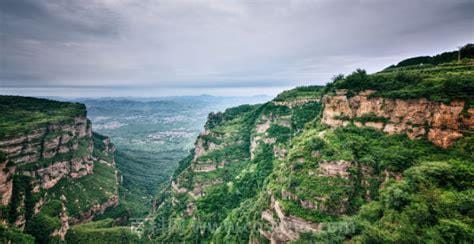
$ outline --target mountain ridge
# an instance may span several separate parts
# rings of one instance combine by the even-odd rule
[[[274,243],[300,241],[341,242],[345,241],[366,242],[402,242],[430,240],[470,240],[474,238],[468,204],[470,197],[451,206],[445,199],[461,196],[472,190],[474,168],[469,163],[473,158],[472,151],[474,69],[472,59],[466,58],[459,63],[453,58],[446,62],[430,66],[416,64],[390,68],[374,74],[359,70],[347,76],[337,76],[329,85],[303,87],[283,92],[271,101],[260,105],[235,107],[220,113],[210,113],[203,132],[196,139],[195,148],[187,158],[181,161],[168,188],[164,190],[158,200],[154,225],[158,232],[151,230],[148,234],[156,237],[158,241],[181,241]],[[443,198],[428,198],[432,192],[439,192]],[[449,176],[436,178],[443,167]],[[421,217],[410,210],[417,209],[427,216]],[[401,228],[396,228],[397,219],[404,221]],[[449,209],[439,209],[439,204],[445,204]],[[414,224],[409,219],[423,218]],[[428,214],[424,209],[438,209]]]
[[[0,138],[0,148],[1,156],[0,165],[2,169],[0,173],[1,215],[2,224],[8,224],[34,236],[37,243],[47,243],[65,239],[68,231],[75,225],[87,222],[109,209],[117,206],[119,202],[118,188],[120,181],[114,158],[115,148],[108,137],[92,132],[91,122],[87,118],[86,108],[83,104],[60,102],[49,100],[25,97],[7,96],[0,96],[1,104],[5,111],[1,116],[3,134]],[[18,238],[23,241],[30,242],[30,237]],[[11,120],[15,115],[17,119]]]
[[[371,75],[360,69],[346,76],[338,75],[328,85],[299,87],[281,93],[273,99],[263,104],[243,105],[210,114],[189,155],[180,161],[169,182],[160,188],[149,215],[133,231],[128,227],[130,214],[121,204],[120,190],[123,175],[117,170],[115,160],[123,160],[124,164],[131,160],[116,150],[109,137],[93,132],[84,104],[11,96],[0,96],[0,107],[4,113],[0,115],[0,192],[2,196],[0,216],[0,241],[18,243],[98,243],[128,242],[133,243],[173,242],[222,243],[306,243],[319,242],[334,243],[353,242],[358,243],[469,242],[474,240],[473,222],[474,156],[474,58],[467,55],[458,59],[455,51],[433,57],[412,58]],[[469,55],[472,45],[466,45],[462,52]]]

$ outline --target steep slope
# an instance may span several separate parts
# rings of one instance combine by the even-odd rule
[[[236,107],[217,114],[210,114],[204,131],[200,134],[190,155],[182,161],[169,186],[160,196],[156,210],[154,228],[145,231],[159,241],[249,242],[253,243],[303,241],[338,242],[349,241],[375,242],[446,241],[472,241],[474,237],[472,212],[474,172],[473,138],[474,100],[474,67],[472,59],[465,59],[460,63],[451,60],[442,64],[392,67],[379,73],[368,75],[361,69],[346,77],[339,76],[325,87],[304,87],[284,92],[272,101],[261,105]]]
[[[92,133],[90,121],[87,119],[85,106],[81,104],[57,102],[49,100],[23,97],[5,96],[0,96],[0,105],[2,112],[0,119],[1,134],[0,139],[0,167],[1,219],[3,224],[14,226],[35,236],[37,242],[47,242],[55,237],[63,239],[70,225],[90,221],[93,217],[118,204],[118,173],[115,168],[114,155],[114,147],[107,137]]]
[[[160,228],[168,228],[159,239],[164,241],[198,238],[193,232],[195,228],[202,228],[201,223],[213,223],[217,224],[223,221],[228,213],[243,201],[253,197],[263,187],[265,177],[272,172],[271,162],[273,158],[281,158],[286,156],[286,144],[293,133],[300,130],[307,121],[315,116],[321,108],[319,103],[312,100],[304,102],[302,97],[295,96],[284,101],[291,101],[297,108],[292,110],[287,106],[274,101],[261,105],[245,105],[227,110],[223,113],[211,113],[205,126],[205,130],[198,137],[195,148],[189,157],[180,162],[178,169],[175,173],[170,186],[163,195],[164,200],[159,207],[157,221],[165,221],[157,223]],[[322,87],[309,87],[297,92],[302,94],[307,91],[318,92]],[[209,232],[205,238],[210,238]]]
[[[122,183],[119,190],[120,198],[120,205],[106,215],[110,217],[120,217],[124,214],[137,218],[146,216],[152,205],[154,197],[159,190],[162,183],[166,183],[176,168],[179,161],[187,155],[207,118],[208,113],[212,111],[219,111],[237,104],[252,103],[259,101],[266,101],[265,97],[217,97],[203,96],[164,97],[148,98],[116,98],[76,99],[87,106],[88,116],[94,124],[94,131],[107,135],[112,139],[117,148],[117,152],[115,156],[116,166],[122,177]]]

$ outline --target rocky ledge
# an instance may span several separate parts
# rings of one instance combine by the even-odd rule
[[[71,120],[67,120],[62,123],[50,124],[34,130],[28,134],[15,137],[5,138],[0,138],[0,152],[3,156],[0,160],[0,202],[4,206],[10,202],[12,191],[12,180],[14,174],[22,174],[33,178],[33,191],[37,192],[41,189],[48,189],[54,186],[58,181],[64,177],[78,178],[93,173],[93,164],[92,153],[93,149],[91,125],[89,120],[84,116],[78,116]]]
[[[357,126],[365,126],[372,127],[390,134],[407,134],[409,138],[414,139],[425,137],[434,144],[443,148],[447,148],[466,133],[474,128],[474,108],[465,108],[465,101],[453,101],[446,103],[430,101],[424,98],[403,100],[401,99],[392,99],[370,96],[375,91],[363,91],[352,97],[348,96],[345,91],[337,91],[335,95],[325,96],[323,100],[324,107],[322,119],[322,123],[332,127],[345,126],[352,122]]]

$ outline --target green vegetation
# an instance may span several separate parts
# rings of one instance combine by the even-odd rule
[[[77,116],[86,116],[86,110],[84,104],[60,102],[51,100],[27,97],[11,96],[0,96],[0,111],[2,111],[0,118],[0,137],[9,137],[14,135],[16,136],[27,133],[44,125],[52,123],[65,123],[70,121]]]
[[[200,132],[208,114],[212,111],[222,111],[227,108],[244,103],[254,103],[264,101],[266,97],[251,97],[239,98],[202,96],[194,97],[177,97],[148,99],[88,99],[78,100],[87,105],[89,119],[92,119],[94,132],[109,136],[111,140],[117,149],[115,155],[116,166],[120,172],[122,183],[119,189],[120,203],[116,208],[111,208],[96,219],[111,218],[120,218],[125,225],[127,218],[147,216],[154,204],[154,196],[165,187],[180,161],[188,155],[194,144],[195,138]],[[237,108],[226,113],[226,119],[239,112]],[[105,155],[101,155],[101,151],[94,151],[94,156],[103,159]],[[95,147],[99,149],[102,139],[97,138]],[[209,138],[214,141],[219,138]]]
[[[286,142],[290,139],[291,135],[291,129],[287,127],[273,124],[268,130],[267,132],[270,137],[272,137],[277,138],[276,142],[282,143]]]
[[[285,91],[279,94],[278,95],[274,100],[275,101],[289,101],[299,99],[310,98],[315,99],[313,98],[318,98],[323,94],[322,92],[324,87],[322,86],[302,86],[289,90]]]
[[[407,70],[399,69],[391,69],[378,73],[370,75],[360,69],[345,77],[340,77],[332,83],[328,84],[327,88],[329,91],[337,89],[346,89],[353,94],[365,90],[373,90],[377,91],[371,96],[378,96],[390,98],[410,99],[423,97],[435,101],[449,102],[456,99],[460,99],[470,101],[474,100],[474,65],[467,63],[453,64],[443,66],[436,66],[432,68]],[[452,69],[452,67],[463,68],[459,70]]]
[[[322,109],[322,107],[321,103],[317,102],[310,102],[297,107],[292,110],[292,127],[297,131],[299,131],[303,129],[306,123],[315,120],[320,113]]]
[[[92,137],[93,141],[94,148],[93,152],[93,156],[101,160],[103,160],[110,163],[114,161],[114,154],[111,152],[106,151],[109,150],[104,143],[104,140],[108,139],[108,137],[102,135],[94,132]],[[111,142],[109,146],[109,147],[113,147],[114,146]]]
[[[448,161],[424,162],[405,171],[403,180],[399,182],[390,182],[381,192],[380,200],[372,202],[364,206],[355,218],[359,228],[354,239],[364,242],[389,242],[393,243],[410,242],[424,242],[428,240],[440,243],[467,243],[474,240],[473,219],[472,215],[474,196],[473,188],[474,168],[471,162],[455,160]]]
[[[42,158],[36,161],[30,163],[22,164],[18,166],[18,170],[27,171],[33,171],[38,169],[45,168],[52,164],[57,162],[70,161],[74,159],[80,159],[89,155],[90,154],[89,147],[90,140],[88,137],[84,137],[80,139],[73,138],[69,141],[67,145],[71,145],[77,143],[78,146],[76,150],[72,150],[68,152],[63,153],[57,152],[53,157],[49,158]]]
[[[332,215],[325,213],[316,210],[303,208],[297,203],[293,201],[282,201],[282,204],[288,215],[299,217],[310,221],[315,223],[336,221],[338,220],[337,216]]]
[[[80,214],[91,208],[95,204],[104,202],[117,193],[117,186],[115,176],[115,169],[107,165],[100,163],[94,163],[94,173],[77,179],[65,178],[61,179],[55,186],[48,190],[48,195],[54,198],[59,199],[63,194],[66,199],[65,205],[67,206],[68,215],[74,217],[79,217]]]
[[[2,163],[6,160],[6,156],[4,152],[0,151],[0,162],[2,162]]]
[[[30,235],[24,233],[20,230],[17,229],[13,227],[10,227],[0,224],[0,243],[22,244],[31,244],[35,243],[34,239],[35,238]]]
[[[369,127],[357,127],[353,123],[387,123],[387,118],[373,114],[352,118],[341,116],[337,118],[353,122],[346,127],[330,128],[320,123],[323,106],[319,100],[325,95],[333,95],[338,89],[346,89],[348,97],[365,90],[375,90],[370,96],[404,99],[424,98],[435,101],[448,102],[460,99],[466,102],[463,113],[467,114],[474,101],[474,67],[472,63],[472,46],[466,46],[462,51],[462,60],[457,62],[457,52],[451,52],[432,57],[419,57],[403,61],[378,73],[368,74],[361,69],[347,76],[339,75],[327,86],[302,87],[283,92],[270,102],[258,105],[244,105],[209,114],[204,133],[200,135],[194,149],[184,158],[188,147],[184,146],[190,133],[170,129],[190,125],[176,117],[167,117],[167,127],[158,132],[149,128],[160,118],[154,116],[147,123],[128,125],[124,123],[151,111],[176,115],[168,101],[161,107],[145,103],[111,102],[115,104],[128,104],[128,111],[139,111],[131,117],[122,117],[121,132],[108,130],[118,135],[118,151],[113,155],[109,149],[115,145],[103,143],[108,138],[94,132],[92,140],[75,141],[79,144],[78,150],[19,166],[20,170],[35,170],[56,161],[88,156],[90,143],[94,144],[94,174],[75,179],[63,178],[52,188],[34,193],[31,184],[33,178],[18,174],[13,177],[13,194],[11,204],[0,209],[1,217],[7,217],[10,224],[25,216],[25,235],[8,226],[0,226],[0,241],[48,243],[61,242],[49,235],[61,226],[60,218],[64,206],[69,217],[79,218],[93,206],[120,194],[119,205],[94,218],[93,222],[72,226],[66,236],[66,243],[118,243],[167,242],[217,243],[268,242],[262,234],[282,230],[274,226],[287,221],[318,225],[322,229],[313,233],[301,233],[298,242],[354,243],[471,243],[474,239],[474,153],[474,135],[468,131],[454,144],[446,149],[437,147],[426,139],[411,140],[404,134],[390,135]],[[146,222],[142,239],[125,226],[133,217],[148,215],[153,218],[152,222]],[[8,127],[7,133],[33,128],[36,124],[19,127],[0,121]],[[34,214],[34,204],[44,195],[44,205],[38,213]],[[62,116],[76,114],[71,107],[64,105]],[[101,160],[111,163],[115,160],[120,173]],[[50,117],[55,121],[63,121],[58,114]],[[117,180],[123,176],[122,185],[117,186]],[[167,184],[170,175],[174,185]],[[0,162],[6,159],[5,155],[0,155]],[[164,150],[154,148],[164,144]],[[287,218],[281,220],[281,210]],[[35,102],[26,99],[27,104]]]
[[[215,120],[206,127],[212,132],[206,137],[205,143],[214,143],[216,136],[223,139],[219,143],[226,144],[223,148],[212,151],[200,157],[197,163],[211,163],[218,164],[225,161],[225,168],[196,174],[190,170],[192,155],[181,161],[178,170],[174,174],[181,186],[191,189],[198,184],[209,184],[214,179],[224,179],[228,184],[214,184],[204,189],[205,196],[194,202],[185,194],[178,194],[174,196],[180,200],[178,205],[169,203],[169,198],[162,196],[160,202],[162,203],[156,217],[156,226],[167,230],[157,239],[161,241],[169,241],[210,239],[212,233],[218,226],[234,208],[238,207],[242,201],[252,197],[264,186],[263,181],[272,170],[272,146],[264,145],[255,152],[255,158],[251,161],[249,152],[251,131],[256,122],[257,118],[268,104],[260,106],[241,106],[233,109],[229,109],[219,115],[219,119],[211,118]],[[199,210],[196,221],[186,218],[187,203],[196,205]],[[198,228],[206,229],[202,234],[195,233]],[[174,224],[170,226],[167,222],[161,221],[171,219]],[[216,223],[208,228],[204,226],[212,223]],[[222,211],[214,211],[219,208]]]
[[[112,166],[114,159],[113,144],[106,145],[104,141],[108,138],[94,132],[92,139],[86,136],[79,139],[69,132],[59,131],[47,131],[44,137],[37,139],[38,142],[55,140],[68,132],[70,140],[64,145],[71,150],[57,153],[51,158],[41,158],[34,162],[21,164],[16,166],[16,174],[12,176],[13,184],[12,198],[9,206],[2,206],[0,210],[1,219],[8,220],[9,224],[0,231],[3,238],[0,242],[7,238],[15,243],[21,242],[30,243],[61,243],[59,237],[51,237],[53,233],[61,228],[61,220],[64,206],[68,217],[80,220],[93,208],[110,200],[119,193],[119,189],[117,184],[116,169]],[[16,121],[25,122],[23,127],[10,127],[5,131],[17,137],[24,133],[30,134],[33,129],[46,128],[52,124],[72,123],[75,116],[86,116],[85,108],[83,104],[64,103],[41,99],[25,98],[3,96],[1,106],[11,106],[3,118],[7,122]],[[42,169],[58,162],[64,162],[69,163],[75,160],[98,160],[94,162],[81,162],[93,165],[93,173],[79,178],[64,177],[53,187],[47,190],[41,189],[37,192],[33,192],[33,184],[41,184],[32,172]],[[124,199],[118,208],[112,208],[101,216],[93,216],[100,220],[108,216],[121,217],[120,224],[127,224],[127,217],[134,213],[127,212],[127,208],[123,207],[130,198],[124,193]],[[120,230],[111,241],[130,236],[129,241],[138,237],[131,234],[127,227],[118,227],[114,226],[109,229],[105,227],[100,230],[108,236],[113,235],[115,230]],[[24,225],[24,233],[29,233],[12,238],[18,231],[9,227],[18,224]],[[21,116],[21,111],[32,114],[13,120],[15,110]],[[7,156],[3,151],[0,156],[3,164]],[[39,212],[35,213],[35,205],[42,206]],[[7,163],[7,167],[15,166],[12,160]],[[144,204],[141,209],[146,208],[145,213],[149,208]],[[26,156],[21,154],[14,157],[21,157]],[[89,237],[84,235],[86,243]],[[86,126],[91,127],[89,120]],[[91,151],[92,142],[95,148]]]
[[[388,119],[384,117],[377,116],[374,114],[364,114],[363,116],[357,117],[354,118],[353,121],[362,122],[360,123],[364,124],[367,122],[381,122],[385,124],[388,122]]]
[[[32,216],[34,211],[34,205],[36,201],[35,197],[32,193],[31,181],[31,177],[26,176],[22,175],[13,175],[13,184],[12,195],[10,203],[9,211],[9,223],[13,223],[17,220],[20,215],[24,215],[27,222]],[[21,206],[24,202],[24,206],[22,208]]]
[[[262,212],[269,213],[278,224],[278,218],[274,205],[277,200],[285,215],[321,226],[321,231],[301,234],[298,243],[340,243],[351,241],[366,243],[409,243],[413,242],[468,243],[474,240],[472,207],[474,174],[473,162],[474,138],[469,132],[448,149],[438,148],[425,139],[411,140],[405,135],[390,135],[369,127],[357,127],[352,123],[342,128],[328,128],[320,123],[322,105],[317,100],[324,95],[332,95],[339,89],[346,89],[348,97],[365,90],[375,90],[370,96],[378,96],[403,99],[424,98],[435,101],[448,102],[459,99],[466,102],[466,108],[472,107],[474,88],[474,67],[471,60],[457,61],[457,52],[432,57],[408,60],[373,75],[360,69],[346,77],[340,75],[325,87],[305,87],[283,92],[272,102],[252,107],[240,107],[209,115],[206,127],[208,134],[202,136],[204,154],[193,161],[194,152],[180,162],[172,178],[179,189],[164,188],[156,200],[160,204],[155,213],[155,224],[159,232],[151,233],[157,241],[169,242],[176,241],[225,243],[240,242],[267,242],[260,231],[275,231],[268,221],[262,219]],[[387,123],[387,118],[372,113],[361,117],[341,119],[364,124],[370,122]],[[192,168],[204,165],[219,166],[223,161],[224,167],[203,172]],[[290,103],[301,99],[307,99],[305,104]],[[251,140],[259,137],[258,143]]]
[[[446,52],[432,57],[430,56],[423,56],[411,58],[402,61],[395,65],[390,66],[389,69],[411,66],[413,66],[436,65],[453,62],[458,60],[458,55],[461,60],[466,59],[474,59],[474,44],[468,44],[464,46],[457,51]]]
[[[114,220],[110,219],[104,219],[104,220],[92,222],[75,226],[70,229],[67,234],[65,239],[67,243],[89,244],[102,243],[112,244],[121,243],[146,243],[138,238],[139,237],[131,232],[130,227],[126,226],[117,226]]]
[[[53,215],[51,214],[41,213],[34,215],[30,221],[27,224],[26,232],[34,236],[37,243],[43,243],[45,244],[50,243],[54,240],[58,240],[59,238],[50,236],[54,230],[59,229],[61,225],[59,218],[59,211]]]

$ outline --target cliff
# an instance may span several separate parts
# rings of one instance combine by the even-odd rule
[[[58,236],[63,239],[70,225],[85,221],[90,221],[96,214],[103,213],[107,208],[118,205],[117,172],[113,158],[114,147],[107,137],[92,133],[91,122],[87,119],[85,105],[79,104],[58,102],[49,100],[9,96],[1,96],[0,100],[3,113],[0,117],[1,134],[0,139],[0,197],[3,212],[0,217],[10,223],[28,232],[32,231],[33,226],[41,224],[43,218],[51,219],[51,236]]]
[[[340,243],[348,241],[359,242],[422,242],[427,240],[466,241],[473,238],[469,202],[473,200],[467,192],[472,190],[473,132],[473,109],[474,67],[471,62],[457,63],[453,62],[435,66],[395,66],[373,75],[359,69],[348,77],[340,76],[324,87],[315,86],[298,88],[284,92],[268,103],[251,106],[246,105],[210,114],[204,130],[198,137],[193,152],[180,163],[168,187],[163,190],[157,201],[154,225],[160,232],[150,233],[156,241],[198,241],[219,243],[232,242],[266,243],[309,242]]]
[[[409,138],[414,139],[425,137],[430,141],[439,146],[444,148],[448,147],[470,130],[474,129],[474,108],[465,109],[466,102],[462,100],[454,101],[447,103],[430,101],[425,98],[404,100],[402,99],[389,99],[381,97],[370,97],[375,91],[366,90],[348,98],[347,91],[338,91],[333,95],[328,95],[323,98],[324,108],[322,115],[322,123],[331,126],[345,126],[352,122],[357,126],[368,126],[382,131],[389,134],[400,133],[407,134]]]
[[[11,137],[7,139],[2,138],[0,142],[0,149],[4,154],[3,166],[6,170],[2,171],[4,181],[0,188],[2,204],[6,205],[10,202],[12,187],[12,176],[15,174],[27,175],[32,177],[33,192],[38,192],[42,189],[48,189],[52,187],[60,180],[64,177],[78,178],[92,173],[93,169],[92,151],[93,149],[90,122],[83,116],[78,116],[63,124],[52,124],[35,129],[30,134],[17,137]]]

